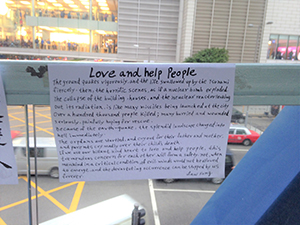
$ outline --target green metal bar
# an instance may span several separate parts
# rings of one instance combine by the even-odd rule
[[[300,105],[300,64],[288,64],[279,63],[275,64],[236,64],[235,90],[234,95],[234,105]],[[30,60],[18,61],[6,60],[4,61],[0,61],[0,73],[2,76],[8,105],[32,104],[39,105],[49,105],[49,92],[48,75],[46,72],[43,78],[38,78],[37,76],[33,76],[25,70],[29,66],[35,69],[35,71],[39,72],[38,67],[50,64],[60,63],[67,64],[86,64],[86,62],[68,62],[46,61],[28,61]],[[99,63],[90,62],[93,64],[99,65]]]
[[[32,225],[32,209],[31,192],[31,176],[30,159],[30,153],[29,136],[29,125],[28,105],[25,105],[26,130],[26,145],[27,169],[27,175],[28,197],[28,203],[29,221],[29,225]]]
[[[36,113],[35,109],[36,107],[37,106],[33,105],[33,120],[34,138],[34,153],[35,171],[35,184],[37,188],[38,186],[38,180],[37,163],[37,159],[38,155],[37,144],[36,125]],[[35,207],[36,217],[35,215],[36,223],[37,224],[39,224],[38,209],[38,190],[39,189],[35,188],[35,197],[36,195],[35,202],[36,203]]]

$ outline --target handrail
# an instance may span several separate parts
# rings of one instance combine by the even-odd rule
[[[234,105],[300,105],[300,65],[284,64],[236,64],[235,88],[234,95]],[[4,85],[8,105],[22,105],[26,104],[43,105],[49,105],[49,86],[47,73],[46,71],[40,79],[38,75],[43,73],[43,68],[49,64],[58,63],[67,63],[86,64],[86,62],[37,61],[31,60],[18,61],[14,60],[4,60],[0,62],[0,71]]]

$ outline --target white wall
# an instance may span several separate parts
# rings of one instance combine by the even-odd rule
[[[184,3],[183,19],[182,26],[181,42],[180,53],[180,62],[184,61],[184,59],[192,55],[192,51],[193,45],[192,47],[194,25],[195,15],[196,1],[194,0],[185,0]]]

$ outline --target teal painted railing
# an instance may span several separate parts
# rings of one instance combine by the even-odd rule
[[[234,105],[300,105],[300,65],[284,64],[236,64],[235,88],[234,97]],[[49,96],[48,77],[46,72],[42,78],[38,78],[38,76],[32,76],[29,67],[33,68],[39,75],[39,68],[54,63],[68,63],[85,64],[85,62],[66,62],[44,61],[16,61],[4,60],[0,62],[0,71],[3,81],[8,105],[22,105],[26,104],[43,105],[49,105]]]

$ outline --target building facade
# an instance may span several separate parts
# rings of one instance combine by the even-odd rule
[[[236,63],[271,62],[298,63],[300,27],[300,15],[296,0],[245,0],[241,1],[229,0],[155,0],[151,1],[143,0],[3,0],[0,4],[0,53],[2,58],[53,59],[53,58],[64,59],[76,58],[102,61],[147,62],[171,63],[179,62],[201,50],[212,47],[223,48],[229,50],[229,62]]]
[[[266,26],[262,38],[262,42],[260,54],[260,63],[300,63],[300,20],[300,12],[299,1],[295,0],[268,0],[268,5],[265,17],[266,17],[266,21],[273,21],[272,26]]]
[[[255,62],[257,55],[255,51],[256,44],[256,40],[260,41],[261,29],[260,29],[258,34],[255,28],[264,23],[264,14],[266,7],[266,1],[256,0],[239,1],[229,0],[224,1],[222,0],[215,0],[211,1],[207,0],[198,0],[195,4],[194,26],[193,30],[192,47],[190,53],[190,55],[194,54],[202,49],[214,47],[228,49],[229,53],[229,62],[238,63],[244,62],[245,63]],[[182,60],[188,55],[183,55]],[[253,24],[254,27],[250,27],[249,24]]]

